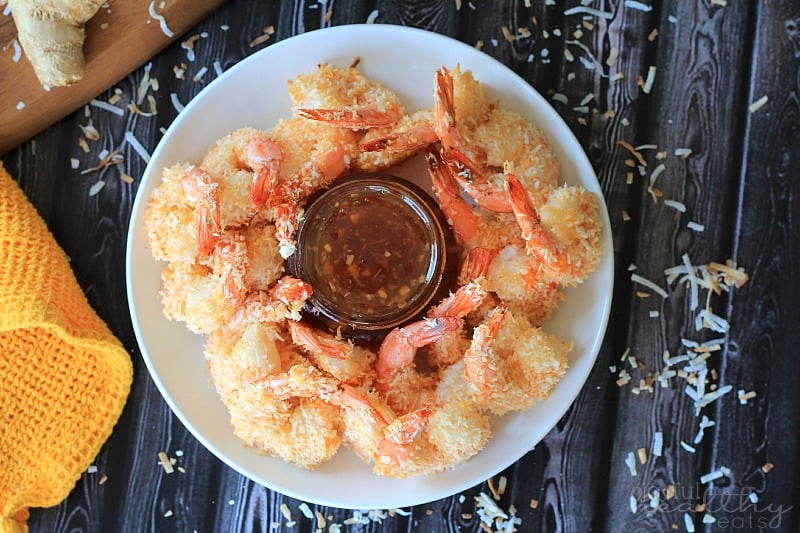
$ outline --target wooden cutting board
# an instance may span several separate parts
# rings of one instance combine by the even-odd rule
[[[0,156],[80,107],[140,66],[169,44],[176,40],[219,6],[226,0],[170,0],[155,3],[164,7],[157,10],[165,17],[168,27],[175,34],[169,38],[149,13],[150,0],[110,0],[90,21],[86,28],[87,36],[84,46],[87,68],[83,79],[74,85],[45,91],[41,86],[24,54],[18,62],[14,61],[14,43],[17,31],[11,16],[0,15]],[[0,10],[5,7],[0,0]]]

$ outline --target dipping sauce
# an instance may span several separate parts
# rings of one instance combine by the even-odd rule
[[[323,320],[331,331],[344,327],[343,334],[383,333],[416,317],[422,317],[440,288],[447,260],[447,247],[441,216],[425,193],[410,182],[388,175],[362,175],[342,179],[312,202],[298,231],[298,247],[294,262],[295,275],[311,284],[314,292],[309,302],[310,311]]]
[[[382,316],[397,309],[404,309],[430,279],[434,269],[429,234],[423,220],[405,205],[404,199],[379,187],[366,187],[341,196],[332,203],[318,222],[325,230],[315,232],[306,246],[313,258],[312,272],[319,275],[311,282],[313,287],[327,283],[326,292],[337,295],[337,299],[347,302],[351,315],[363,318]]]

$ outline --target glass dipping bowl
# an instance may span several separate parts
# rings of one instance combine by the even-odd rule
[[[306,305],[306,314],[315,318],[328,330],[365,343],[379,342],[392,329],[422,318],[428,309],[451,290],[458,255],[452,235],[444,217],[432,198],[410,181],[388,174],[363,174],[343,178],[311,200],[297,234],[297,250],[288,263],[294,275],[311,284],[314,293]]]

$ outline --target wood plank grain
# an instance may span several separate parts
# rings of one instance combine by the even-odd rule
[[[643,371],[630,370],[635,379],[621,394],[613,464],[610,475],[608,526],[665,530],[684,523],[686,516],[699,527],[704,513],[693,511],[702,498],[700,479],[712,466],[707,453],[710,440],[695,442],[701,415],[711,415],[711,408],[698,413],[684,390],[693,379],[672,378],[667,389],[656,383],[654,393],[629,394],[642,374],[665,371],[662,354],[692,354],[680,339],[702,342],[718,335],[707,331],[696,331],[694,320],[697,310],[690,309],[689,292],[682,284],[665,285],[664,269],[681,263],[681,256],[686,253],[694,265],[723,260],[731,256],[731,223],[738,193],[729,180],[739,172],[741,163],[730,151],[738,142],[743,117],[725,110],[742,108],[744,89],[740,72],[747,69],[748,59],[742,42],[730,43],[725,35],[747,36],[748,7],[741,5],[723,11],[714,6],[695,4],[690,10],[677,3],[665,3],[661,12],[654,50],[638,73],[645,81],[652,65],[657,65],[654,87],[649,97],[642,95],[645,113],[639,136],[626,139],[632,144],[652,144],[658,147],[644,153],[648,162],[644,176],[634,175],[640,209],[632,214],[637,219],[636,272],[666,288],[670,297],[662,301],[656,294],[644,300],[631,295],[629,342],[634,356],[645,366]],[[665,456],[657,459],[650,453],[655,432],[663,433]],[[632,453],[637,473],[633,478],[622,458]],[[643,446],[651,459],[643,466],[634,453]],[[692,220],[705,224],[706,232],[697,233],[686,226]],[[718,372],[720,363],[719,353],[708,359],[708,368]],[[674,155],[677,148],[691,148],[692,154],[686,159]],[[686,206],[686,213],[668,206],[665,201],[677,201]],[[707,377],[709,387],[726,385],[712,378],[713,373]],[[675,498],[666,498],[670,484],[678,490]],[[650,184],[653,172],[663,164],[664,171]],[[697,449],[691,454],[681,448],[682,441]],[[654,497],[665,504],[651,508]],[[663,160],[653,157],[659,150],[665,152]],[[635,512],[626,505],[633,495]],[[650,317],[651,310],[659,313],[655,319]]]
[[[796,530],[800,525],[796,483],[799,467],[796,454],[800,441],[796,429],[800,424],[795,381],[782,376],[798,376],[800,363],[795,355],[800,336],[795,326],[800,316],[794,295],[800,287],[794,274],[800,267],[800,247],[796,222],[800,213],[796,168],[800,161],[800,44],[797,31],[800,14],[799,6],[779,3],[758,5],[758,23],[754,27],[754,61],[749,79],[750,86],[737,113],[745,124],[742,133],[742,157],[746,164],[738,176],[740,193],[736,218],[730,224],[737,229],[733,246],[733,258],[750,273],[750,282],[720,302],[731,324],[728,349],[720,369],[721,379],[737,384],[734,393],[722,399],[715,407],[714,418],[724,421],[715,428],[711,458],[714,467],[725,466],[732,470],[728,478],[712,485],[709,497],[711,507],[718,509],[726,497],[735,502],[723,519],[730,527],[754,527],[777,530]],[[753,392],[757,395],[742,405],[737,397],[740,389],[746,393]],[[765,96],[769,99],[764,106],[751,112],[747,106]],[[750,491],[757,495],[757,503],[748,500]],[[775,468],[766,472],[762,467],[774,463]]]
[[[12,53],[0,54],[0,100],[3,104],[0,108],[0,154],[4,153],[81,106],[149,59],[222,4],[224,0],[198,0],[185,3],[179,0],[167,2],[159,12],[165,17],[174,36],[169,38],[149,15],[148,6],[152,3],[147,0],[119,0],[102,7],[87,25],[84,48],[86,71],[83,79],[72,86],[44,90],[26,59],[14,63]],[[16,39],[16,29],[11,17],[1,17],[0,22],[0,42],[5,49]],[[25,105],[21,110],[16,107],[19,101]]]

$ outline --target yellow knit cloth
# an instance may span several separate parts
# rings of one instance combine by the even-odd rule
[[[73,274],[66,257],[34,208],[0,163],[0,533],[27,532],[28,507],[55,506],[67,496],[107,439],[120,415],[130,389],[133,368],[127,352],[89,305]]]

